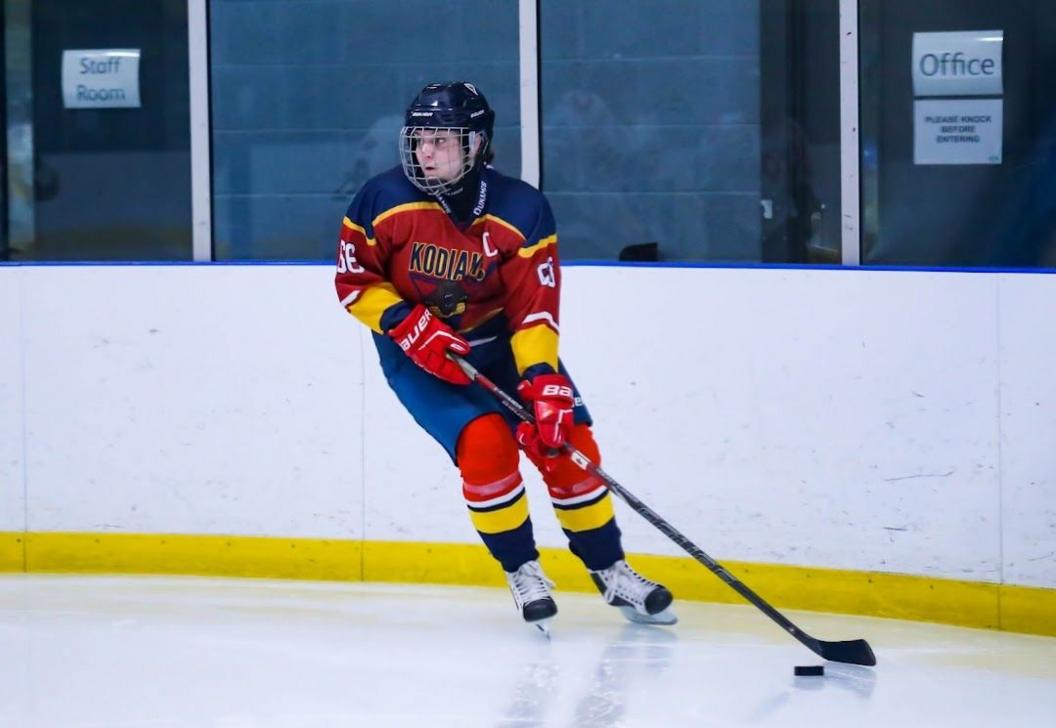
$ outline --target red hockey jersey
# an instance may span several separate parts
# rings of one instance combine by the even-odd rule
[[[436,199],[412,186],[398,167],[369,180],[351,202],[343,222],[337,254],[336,290],[343,308],[380,334],[383,317],[394,305],[423,303],[467,338],[500,328],[509,334],[518,372],[544,362],[557,370],[560,275],[554,219],[546,198],[532,186],[487,168],[482,171],[482,195],[472,223],[464,229],[458,228]]]

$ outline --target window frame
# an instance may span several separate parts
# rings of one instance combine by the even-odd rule
[[[191,106],[192,226],[193,258],[195,262],[214,262],[212,219],[211,136],[209,65],[209,23],[208,0],[187,0],[189,32],[189,65]],[[841,119],[840,164],[842,218],[841,265],[859,267],[861,243],[859,218],[861,194],[859,163],[858,0],[839,0],[840,28],[840,107]],[[541,186],[543,173],[541,140],[539,0],[518,0],[519,30],[521,157],[521,179],[537,188]]]

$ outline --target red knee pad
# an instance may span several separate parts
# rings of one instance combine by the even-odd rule
[[[468,500],[482,500],[499,495],[521,483],[518,470],[519,454],[517,444],[507,423],[501,415],[493,413],[474,419],[462,430],[456,449],[457,462],[463,479],[465,494]],[[480,490],[473,487],[480,486]]]
[[[587,472],[574,463],[568,455],[564,454],[552,459],[546,459],[529,456],[541,473],[552,498],[564,499],[596,489],[602,482],[600,478]],[[601,466],[600,453],[589,426],[582,423],[575,425],[570,434],[568,441],[574,448],[582,453],[595,464]]]

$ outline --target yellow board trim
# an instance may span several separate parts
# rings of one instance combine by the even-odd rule
[[[523,247],[518,250],[518,256],[525,258],[530,258],[540,249],[553,244],[556,244],[557,240],[556,234],[553,234],[528,247]]]
[[[333,580],[358,580],[362,578],[362,544],[356,541],[242,536],[38,532],[26,535],[26,573],[138,573]]]
[[[42,532],[0,532],[0,572],[17,573],[183,574],[188,575],[350,581],[376,581],[498,586],[505,584],[502,573],[482,545],[313,539],[243,536]],[[724,566],[776,607],[895,618],[1056,636],[1056,589],[962,581],[910,575],[723,561]],[[669,586],[677,598],[742,604],[740,597],[698,563],[687,557],[632,555],[628,559],[646,575]],[[543,548],[540,555],[545,569],[563,591],[596,591],[580,562],[565,549]]]
[[[0,572],[25,571],[25,541],[23,533],[0,532]]]
[[[384,333],[381,329],[381,316],[391,306],[402,302],[403,300],[391,283],[384,282],[375,284],[365,289],[357,299],[346,307],[349,313],[378,333]]]
[[[548,363],[556,372],[558,368],[558,350],[559,338],[557,333],[544,324],[539,324],[518,331],[512,335],[510,341],[518,374],[522,374],[528,367],[541,363]]]
[[[412,202],[398,205],[383,212],[376,217],[372,222],[372,226],[376,229],[380,223],[394,215],[404,212],[419,210],[435,210],[443,212],[443,208],[438,203],[432,202]]]

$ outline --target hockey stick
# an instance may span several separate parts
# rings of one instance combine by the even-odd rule
[[[802,630],[687,538],[574,447],[566,442],[562,447],[576,465],[599,478],[630,507],[712,572],[806,647],[825,659],[835,662],[874,666],[877,661],[870,646],[864,639],[830,642],[816,639]],[[480,384],[521,420],[532,424],[535,418],[521,403],[499,387],[464,359],[454,354],[449,354],[470,379]]]

